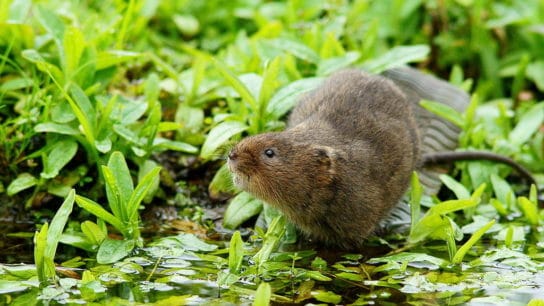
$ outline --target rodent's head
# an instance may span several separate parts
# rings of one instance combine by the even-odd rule
[[[303,205],[308,199],[324,192],[334,182],[338,157],[341,158],[340,154],[330,147],[311,144],[298,140],[287,132],[267,133],[246,138],[237,144],[228,155],[228,166],[233,175],[233,181],[236,186],[273,205],[281,206]]]

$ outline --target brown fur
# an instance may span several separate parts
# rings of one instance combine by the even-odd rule
[[[282,132],[268,133],[246,138],[236,145],[229,154],[228,165],[233,174],[235,185],[281,210],[302,232],[318,241],[345,249],[360,249],[366,237],[371,234],[377,224],[399,200],[407,189],[411,175],[419,161],[419,142],[416,125],[410,105],[401,91],[390,81],[382,77],[369,75],[357,70],[346,70],[334,74],[318,88],[303,97],[290,116],[287,129]],[[273,156],[267,156],[267,150],[273,150]]]

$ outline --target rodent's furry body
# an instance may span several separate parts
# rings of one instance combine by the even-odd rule
[[[281,210],[302,232],[318,241],[346,249],[358,249],[380,220],[385,217],[406,191],[412,173],[419,164],[419,141],[415,120],[409,103],[394,83],[383,77],[370,75],[357,70],[344,70],[333,75],[318,88],[303,97],[290,115],[287,129],[282,132],[268,133],[246,138],[234,147],[229,156],[229,167],[233,173],[235,185]]]

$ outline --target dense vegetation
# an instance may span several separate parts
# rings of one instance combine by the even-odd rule
[[[424,197],[416,175],[409,195],[415,217],[410,233],[370,239],[368,254],[324,253],[292,247],[297,234],[278,213],[244,193],[236,194],[222,160],[226,148],[241,137],[284,128],[284,118],[301,94],[315,87],[323,78],[344,67],[357,67],[375,73],[406,64],[441,77],[473,95],[465,115],[442,109],[434,110],[462,128],[460,147],[493,151],[516,159],[533,173],[541,187],[544,183],[544,7],[539,0],[511,1],[472,0],[290,1],[239,0],[233,1],[52,1],[0,0],[0,202],[5,254],[0,265],[0,303],[14,304],[61,303],[132,303],[183,304],[222,303],[267,305],[268,301],[335,304],[467,302],[514,303],[544,303],[544,249],[542,229],[544,215],[538,205],[538,193],[508,168],[487,162],[459,163],[452,172],[441,177],[445,186],[438,197]],[[142,215],[160,206],[159,219],[173,209],[177,219],[153,228]],[[10,222],[31,224],[28,228],[6,226]]]

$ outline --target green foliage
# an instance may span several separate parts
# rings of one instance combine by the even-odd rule
[[[384,304],[397,302],[398,292],[408,295],[405,302],[418,304],[423,300],[455,304],[468,302],[478,294],[481,303],[506,303],[509,296],[487,297],[498,285],[504,292],[542,287],[542,217],[534,187],[529,191],[509,167],[480,161],[462,162],[440,179],[447,189],[438,197],[426,197],[415,173],[410,196],[412,223],[410,234],[367,243],[385,243],[393,253],[369,259],[350,254],[329,263],[310,251],[285,252],[280,244],[296,240],[295,230],[273,209],[243,192],[230,199],[223,221],[225,228],[236,229],[258,213],[269,229],[254,228],[248,240],[236,230],[225,248],[222,242],[207,243],[190,234],[167,237],[142,247],[139,211],[143,201],[147,203],[155,196],[168,203],[174,186],[208,183],[211,197],[222,199],[233,191],[228,169],[217,161],[233,142],[248,135],[283,129],[285,117],[301,96],[339,68],[356,67],[376,73],[408,63],[431,72],[472,93],[472,101],[464,115],[428,100],[421,105],[461,128],[460,149],[485,149],[511,157],[532,171],[541,187],[544,181],[544,102],[544,42],[541,25],[544,15],[540,1],[424,1],[420,0],[348,1],[216,1],[117,1],[107,4],[97,1],[54,1],[0,0],[0,197],[27,209],[39,209],[34,219],[47,218],[50,203],[40,200],[49,195],[66,199],[51,222],[43,225],[35,234],[35,267],[0,265],[0,304],[68,303],[135,303],[177,304],[228,303],[234,304],[301,303]],[[59,264],[64,267],[82,266],[81,280],[56,275],[54,258],[58,242],[85,250],[98,260],[77,259]],[[168,169],[159,175],[159,162],[172,160],[184,169]],[[188,182],[172,182],[171,173],[179,171]],[[83,211],[69,216],[74,200]],[[111,239],[112,230],[121,233],[123,240]],[[129,257],[135,247],[143,257]],[[174,289],[177,296],[160,295]],[[139,182],[135,187],[132,178],[137,173]],[[97,220],[80,219],[90,214]]]

